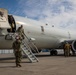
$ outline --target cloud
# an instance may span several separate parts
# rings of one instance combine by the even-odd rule
[[[19,4],[18,2],[19,6],[19,8],[21,8],[23,14],[28,17],[39,20],[45,23],[48,23],[50,25],[56,25],[54,26],[64,28],[75,29],[76,28],[76,24],[75,26],[76,22],[76,1],[74,0],[25,0],[27,1],[23,0],[18,0]]]

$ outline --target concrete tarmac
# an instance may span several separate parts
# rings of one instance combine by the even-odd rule
[[[50,57],[49,52],[43,52],[45,53],[41,53],[38,55],[39,54],[36,55],[39,60],[39,62],[35,63],[30,63],[28,59],[26,57],[22,59],[22,64],[21,62],[22,67],[18,68],[20,67],[15,67],[15,62],[14,55],[12,54],[0,54],[0,75],[76,75],[76,56],[64,57],[63,54],[59,54],[58,56],[51,56]]]

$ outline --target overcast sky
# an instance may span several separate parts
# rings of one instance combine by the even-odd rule
[[[0,0],[0,6],[1,8],[5,8],[8,9],[9,14],[12,14],[25,17],[27,16],[29,18],[36,19],[34,20],[39,20],[43,22],[48,23],[50,25],[54,25],[56,27],[60,27],[64,29],[76,29],[76,0]]]

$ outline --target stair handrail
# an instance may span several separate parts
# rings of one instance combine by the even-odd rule
[[[32,42],[30,38],[29,39],[25,33],[24,35],[25,37],[28,41],[25,40],[26,42],[30,47],[31,49],[32,47],[33,51],[35,47],[35,50],[39,53],[38,49],[34,43]],[[31,45],[32,46],[30,46],[30,45]]]

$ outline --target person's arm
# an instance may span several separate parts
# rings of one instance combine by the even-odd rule
[[[20,27],[15,31],[18,32],[19,32],[20,28]]]

